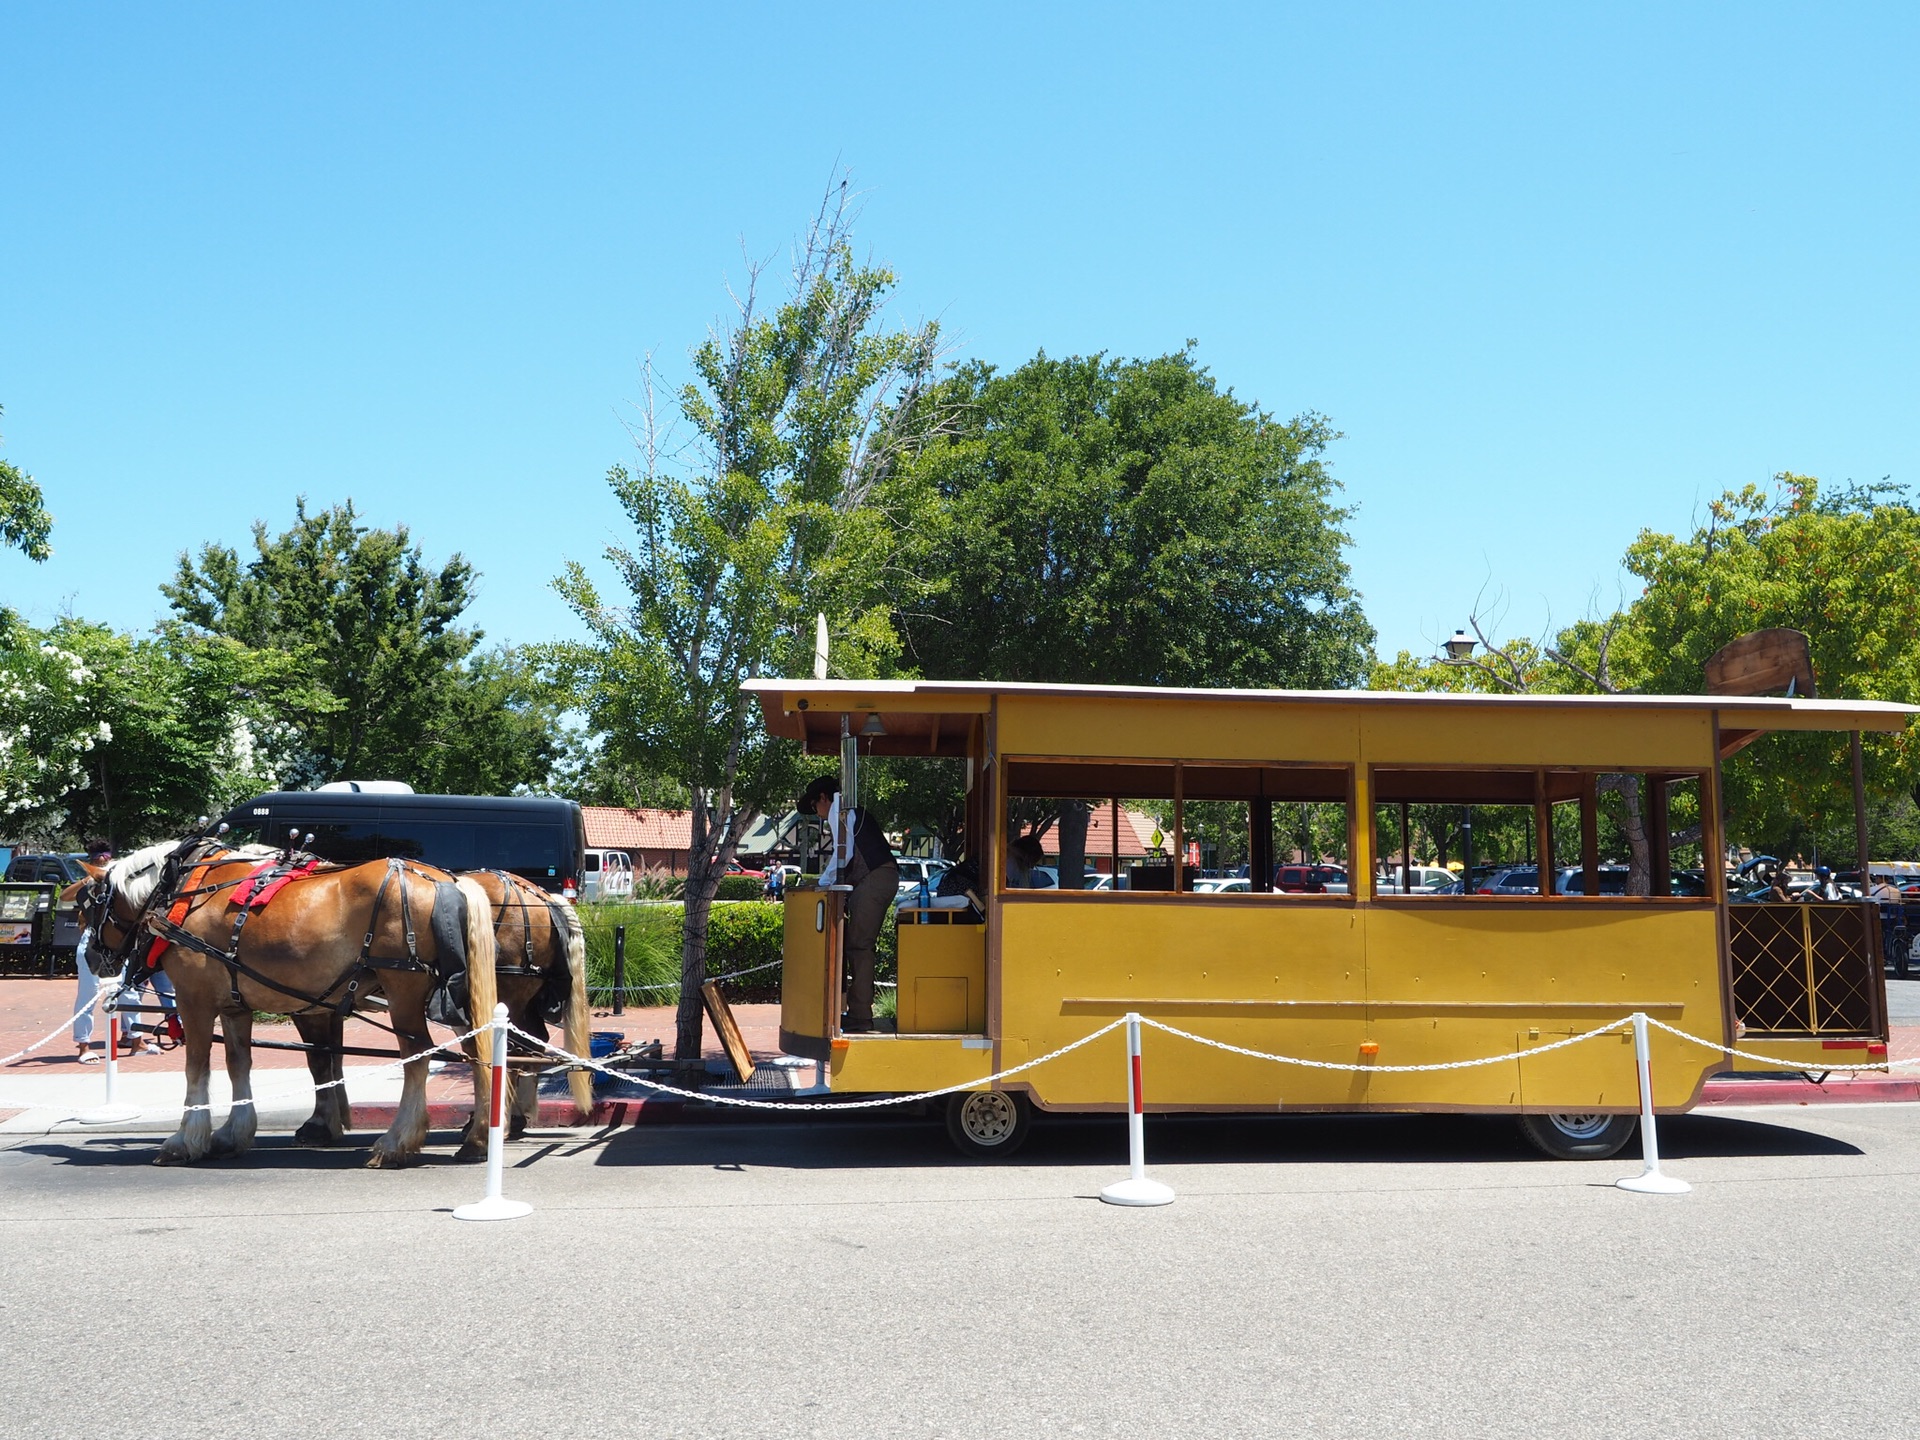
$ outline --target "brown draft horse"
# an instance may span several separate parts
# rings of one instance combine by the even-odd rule
[[[470,1014],[484,1022],[495,1006],[495,950],[486,891],[472,882],[412,861],[376,861],[352,867],[325,866],[292,879],[263,909],[234,905],[235,890],[279,851],[257,845],[234,851],[210,840],[152,846],[114,862],[89,894],[85,917],[94,934],[88,961],[103,976],[117,973],[156,938],[166,940],[164,968],[174,982],[186,1056],[187,1104],[179,1129],[163,1143],[156,1163],[180,1163],[247,1151],[256,1135],[256,1114],[249,1100],[253,1011],[290,1013],[310,1044],[318,1033],[337,1035],[342,1016],[381,994],[401,1056],[421,1056],[407,1063],[396,1120],[374,1143],[369,1167],[405,1165],[420,1149],[427,1130],[428,999],[448,972],[466,972]],[[235,1104],[225,1125],[213,1131],[208,1103],[211,1047],[216,1019],[222,1027]],[[333,1139],[345,1130],[347,1099],[337,1086],[317,1092],[315,1113],[298,1133],[307,1141]],[[317,1086],[339,1073],[338,1049],[307,1056]],[[490,1085],[487,1067],[475,1066],[476,1115],[488,1113]]]
[[[573,904],[508,871],[463,871],[460,877],[486,892],[493,920],[497,994],[517,1028],[544,1038],[548,1018],[562,1020],[564,1048],[578,1056],[589,1054],[591,1014],[588,1000],[584,930]],[[538,1114],[538,1075],[534,1069],[515,1066],[509,1138],[518,1138]],[[570,1095],[582,1117],[593,1108],[592,1074],[576,1068],[568,1074]],[[486,1138],[486,1111],[477,1108],[459,1153],[464,1158],[483,1156]],[[487,1037],[477,1037],[464,1045],[477,1068],[483,1063],[479,1044]],[[541,1053],[514,1037],[513,1050],[531,1056]]]
[[[572,904],[507,871],[462,871],[459,878],[476,886],[487,898],[495,945],[497,1000],[507,1005],[511,1022],[520,1030],[545,1037],[547,1020],[558,1010],[563,1023],[565,1049],[586,1056],[590,1040],[591,1011],[588,1003],[584,930]],[[293,1016],[313,1056],[325,1056],[327,1069],[314,1068],[315,1086],[341,1079],[342,1016],[326,1012]],[[341,1085],[317,1093],[335,1108],[320,1105],[297,1137],[312,1143],[332,1143],[344,1133],[348,1108]],[[514,1066],[508,1138],[519,1138],[538,1115],[538,1067]],[[485,1155],[488,1111],[484,1105],[477,1105],[455,1158],[472,1161]],[[570,1094],[582,1117],[592,1109],[592,1075],[577,1068],[569,1073]],[[478,1035],[462,1045],[476,1070],[490,1062],[490,1038]],[[533,1047],[513,1037],[510,1048],[517,1057],[539,1054]]]

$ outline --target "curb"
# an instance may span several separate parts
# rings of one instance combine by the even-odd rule
[[[1796,1105],[1872,1102],[1920,1102],[1920,1079],[1875,1076],[1853,1079],[1838,1079],[1819,1084],[1800,1078],[1761,1078],[1708,1081],[1703,1088],[1700,1106],[1767,1104]]]

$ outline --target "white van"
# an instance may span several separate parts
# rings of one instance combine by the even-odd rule
[[[634,873],[631,858],[624,850],[589,848],[585,851],[582,899],[587,901],[630,897],[633,893]]]

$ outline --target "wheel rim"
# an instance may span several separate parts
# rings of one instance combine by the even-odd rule
[[[1614,1117],[1610,1114],[1589,1112],[1551,1113],[1544,1118],[1562,1135],[1570,1140],[1581,1141],[1597,1139],[1605,1132]]]
[[[962,1103],[960,1112],[961,1126],[968,1139],[981,1146],[994,1146],[1005,1142],[1014,1132],[1017,1117],[1013,1100],[1000,1092],[981,1092],[968,1095]]]

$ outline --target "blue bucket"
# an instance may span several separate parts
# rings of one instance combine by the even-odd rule
[[[589,1058],[604,1059],[614,1054],[625,1041],[624,1033],[615,1031],[592,1031],[590,1035]]]

